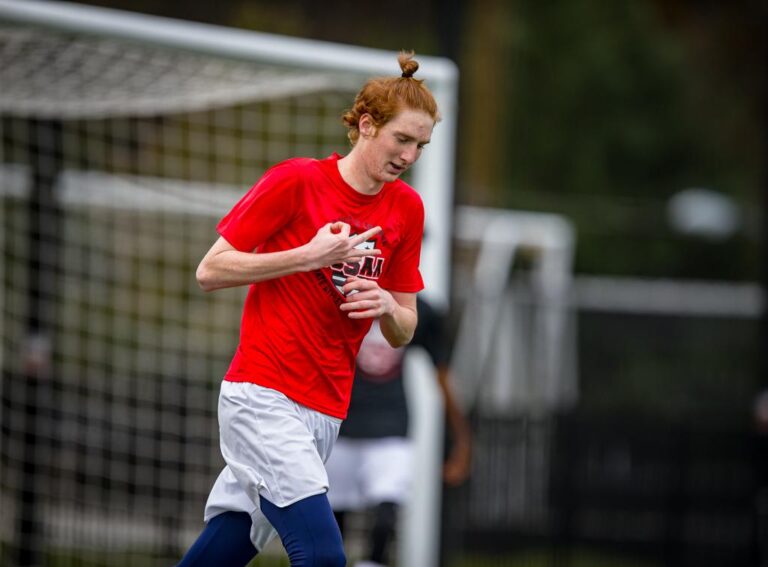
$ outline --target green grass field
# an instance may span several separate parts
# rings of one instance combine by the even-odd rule
[[[47,553],[43,564],[47,567],[133,567],[137,566],[148,567],[152,566],[167,567],[173,564],[176,559],[141,552],[118,552],[110,553],[90,551]],[[548,550],[530,550],[512,554],[496,556],[468,555],[455,559],[444,567],[555,567],[553,553]],[[590,550],[579,550],[572,553],[569,564],[559,560],[556,567],[661,567],[660,563],[623,558],[619,556]],[[289,567],[287,556],[270,554],[255,558],[247,567]],[[415,567],[409,565],[396,567]]]
[[[570,560],[567,564],[564,559],[559,559],[556,564],[551,550],[532,550],[506,555],[493,557],[477,555],[467,555],[450,563],[447,567],[556,567],[608,567],[662,567],[660,563],[623,558],[613,554],[609,554],[591,550],[575,550],[570,555]]]

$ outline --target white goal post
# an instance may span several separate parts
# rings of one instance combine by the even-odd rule
[[[160,378],[172,375],[172,361],[185,354],[215,349],[214,357],[220,357],[240,320],[235,307],[243,298],[234,293],[206,304],[190,296],[188,262],[171,262],[170,254],[201,255],[213,239],[215,219],[238,191],[243,194],[269,164],[296,155],[323,157],[332,151],[345,151],[345,133],[339,117],[367,77],[398,74],[396,52],[287,37],[62,2],[34,0],[0,0],[0,211],[4,282],[0,295],[3,372],[22,366],[15,355],[24,348],[25,291],[24,268],[29,220],[19,210],[32,192],[30,147],[38,143],[39,124],[52,128],[56,142],[54,193],[61,192],[57,208],[68,218],[50,270],[62,282],[51,303],[59,318],[50,331],[60,350],[71,347],[79,355],[59,354],[60,374],[74,378],[59,385],[55,395],[83,404],[83,416],[57,417],[56,454],[67,451],[69,428],[88,439],[90,421],[100,425],[101,401],[138,436],[146,434],[141,416],[155,403],[119,381],[95,391],[96,400],[85,399],[103,368],[122,376],[145,371],[139,348],[146,345],[157,358]],[[419,75],[434,93],[442,116],[430,144],[408,178],[424,199],[428,237],[424,244],[421,267],[426,284],[425,295],[440,307],[448,306],[458,71],[450,60],[418,54]],[[410,364],[416,379],[414,430],[420,462],[413,499],[404,516],[401,563],[429,567],[438,564],[442,440],[441,415],[428,363]],[[116,537],[103,522],[84,527],[82,534],[52,513],[45,531],[65,546],[69,537],[97,547],[94,534],[104,529],[106,539]],[[3,488],[16,482],[13,470],[0,480],[0,543],[5,542],[15,509]],[[140,492],[141,456],[126,454],[132,490]],[[208,407],[201,388],[187,394],[200,405],[180,409],[184,420]],[[179,338],[166,354],[157,348],[168,325]],[[105,446],[98,466],[107,471],[119,445]],[[217,320],[210,328],[195,328],[194,315],[208,312]],[[122,273],[133,278],[132,269],[147,275],[129,288],[115,277]],[[166,250],[151,250],[141,231],[150,231]],[[136,297],[152,325],[135,321]],[[0,452],[14,452],[16,440],[0,438]],[[130,510],[124,505],[114,516],[118,522],[130,522]],[[123,298],[114,308],[104,303],[104,297]],[[143,530],[115,529],[142,539]],[[84,459],[79,476],[91,474]],[[128,399],[125,415],[115,404]],[[101,258],[109,267],[109,275],[97,264]]]
[[[277,66],[284,65],[297,71],[311,71],[310,87],[318,72],[327,72],[331,77],[321,87],[341,79],[347,88],[359,88],[364,80],[372,76],[396,74],[395,52],[268,34],[79,5],[70,3],[35,0],[0,0],[0,18],[7,21],[167,47],[180,50],[248,61],[269,63]],[[431,236],[422,259],[422,271],[427,283],[426,295],[445,306],[448,301],[450,230],[452,216],[458,84],[458,70],[449,59],[419,55],[419,77],[426,80],[438,103],[442,118],[430,146],[413,169],[413,183],[423,197],[427,211],[427,229]],[[34,103],[20,98],[14,89],[18,84],[4,80],[16,78],[0,75],[4,87],[0,94],[0,111],[13,111],[16,104],[32,107],[24,110],[25,114],[34,115]],[[270,89],[268,76],[249,97],[259,98],[259,90]],[[37,108],[46,114],[51,102],[42,99]],[[116,113],[126,113],[122,106],[110,109]],[[82,114],[88,116],[89,109],[84,107]],[[88,101],[98,106],[99,99]],[[307,90],[299,85],[297,91]]]

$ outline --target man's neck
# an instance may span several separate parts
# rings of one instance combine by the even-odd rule
[[[372,179],[366,170],[362,161],[356,154],[354,149],[346,156],[338,160],[337,162],[340,175],[345,182],[358,192],[365,195],[375,195],[382,190],[383,184],[379,181]]]

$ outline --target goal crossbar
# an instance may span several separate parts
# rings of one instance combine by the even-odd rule
[[[353,72],[367,75],[371,73],[392,73],[393,61],[390,51],[300,38],[292,38],[278,35],[200,23],[119,11],[107,8],[84,6],[73,3],[38,0],[0,0],[0,18],[17,22],[152,43],[157,45],[251,60],[267,60],[284,65]],[[421,78],[455,82],[458,78],[457,67],[448,59],[426,56],[419,56]]]
[[[276,35],[69,3],[38,0],[0,0],[0,91],[0,116],[7,143],[0,172],[3,224],[12,227],[13,270],[24,275],[27,230],[21,210],[24,195],[30,194],[30,171],[16,171],[29,163],[30,142],[42,143],[41,132],[61,137],[50,161],[61,161],[60,178],[51,191],[68,217],[69,241],[59,249],[72,257],[61,294],[79,294],[82,280],[111,293],[145,294],[144,304],[172,307],[166,284],[179,281],[175,304],[197,303],[199,298],[184,291],[189,272],[159,253],[144,262],[157,268],[147,274],[166,278],[150,290],[126,288],[124,280],[88,279],[88,274],[99,275],[104,263],[102,245],[113,245],[110,269],[119,272],[135,260],[143,266],[144,239],[122,239],[122,231],[134,223],[142,225],[155,218],[138,208],[160,203],[163,223],[153,227],[159,236],[172,233],[184,247],[203,248],[193,238],[211,219],[187,218],[182,213],[193,204],[195,181],[210,179],[211,187],[253,182],[268,164],[292,155],[311,155],[332,143],[330,131],[345,143],[336,102],[349,100],[367,77],[399,75],[396,52]],[[458,70],[451,60],[418,54],[419,74],[434,94],[442,116],[429,147],[413,169],[409,180],[424,199],[428,238],[423,245],[421,268],[428,298],[440,308],[448,305],[458,80]],[[435,457],[417,475],[404,535],[408,564],[436,565],[440,470]],[[80,346],[84,357],[103,351],[109,334],[94,333],[90,322],[144,325],[148,320],[103,310],[98,292],[77,297],[81,304],[61,304],[60,311],[76,307],[72,320],[83,326],[60,336]],[[415,434],[418,454],[439,453],[441,433],[435,419]],[[24,281],[14,282],[0,307],[11,312],[18,328],[23,322]],[[132,356],[141,350],[126,339],[126,344],[106,345]],[[97,376],[107,362],[76,359]],[[417,395],[415,415],[429,405],[439,420],[436,405]],[[196,329],[165,334],[196,338]],[[98,397],[87,401],[93,412],[101,411]],[[187,191],[180,199],[174,179],[184,183]],[[104,391],[130,382],[98,384]],[[415,372],[426,376],[429,370],[425,365]],[[79,52],[90,64],[78,65]],[[162,333],[161,326],[153,323],[152,332]],[[131,374],[131,362],[120,369]],[[102,183],[100,192],[92,191],[95,183]],[[143,421],[134,426],[142,434]],[[72,50],[60,53],[59,44]],[[4,336],[14,330],[5,325]]]

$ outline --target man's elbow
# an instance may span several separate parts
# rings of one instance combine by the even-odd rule
[[[218,289],[218,286],[215,285],[215,281],[212,272],[205,261],[201,262],[196,271],[196,278],[198,285],[203,291],[208,292]]]
[[[409,331],[405,331],[401,333],[395,334],[390,335],[392,336],[385,336],[386,340],[392,348],[399,348],[405,346],[411,342],[413,338],[414,334],[414,329]]]
[[[393,348],[397,348],[402,347],[410,343],[414,336],[415,330],[418,323],[418,316],[415,310],[408,307],[398,306],[394,314],[382,318],[380,326],[382,333],[389,344]]]

